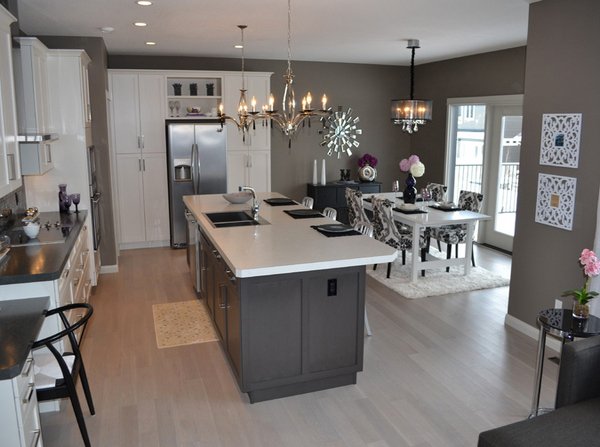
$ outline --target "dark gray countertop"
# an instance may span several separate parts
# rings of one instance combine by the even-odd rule
[[[59,278],[70,253],[86,219],[87,211],[81,211],[77,214],[47,213],[41,212],[39,218],[42,223],[47,221],[54,222],[59,219],[63,225],[71,228],[69,234],[64,243],[41,245],[32,245],[16,247],[11,247],[11,251],[4,260],[0,261],[0,285],[44,281],[51,281]]]
[[[43,323],[45,313],[49,306],[49,297],[0,301],[0,380],[6,380],[14,378],[22,371],[27,357],[33,343],[37,338]]]

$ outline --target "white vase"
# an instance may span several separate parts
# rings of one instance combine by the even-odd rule
[[[312,182],[315,186],[318,183],[317,178],[318,180],[317,167],[317,161],[315,158],[313,165],[313,177]]]

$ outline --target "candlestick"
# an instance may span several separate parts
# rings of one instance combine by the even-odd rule
[[[317,161],[315,158],[313,165],[313,180],[312,182],[315,186],[318,182],[317,181],[318,176],[317,175]]]
[[[326,164],[325,159],[322,160],[321,179],[321,184],[324,185],[326,184]]]

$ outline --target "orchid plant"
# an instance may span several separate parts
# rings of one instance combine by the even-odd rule
[[[588,249],[584,249],[579,258],[579,262],[582,266],[584,279],[584,283],[583,288],[565,291],[562,296],[571,296],[581,304],[586,304],[592,299],[598,295],[598,292],[588,290],[590,278],[600,274],[600,261],[594,252]]]
[[[378,159],[374,156],[368,153],[366,153],[358,159],[358,166],[362,168],[368,165],[374,168],[375,168],[378,162]]]
[[[413,154],[407,159],[403,159],[399,164],[400,170],[404,172],[409,172],[415,177],[420,177],[424,174],[425,170],[425,165],[421,162],[419,157]]]

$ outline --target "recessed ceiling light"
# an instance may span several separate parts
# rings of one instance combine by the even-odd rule
[[[140,0],[136,1],[136,3],[141,6],[148,6],[152,5],[152,2],[147,0]]]
[[[113,27],[105,26],[106,27],[101,27],[99,28],[102,33],[109,33],[113,31],[114,31],[114,29]]]
[[[147,23],[143,22],[134,22],[133,25],[137,27],[146,27],[147,25]]]
[[[239,49],[243,49],[243,45],[239,44],[235,44],[234,47],[234,48]]]
[[[155,46],[156,44],[157,43],[152,41],[148,41],[144,43],[148,46]]]

